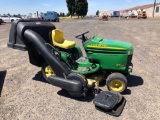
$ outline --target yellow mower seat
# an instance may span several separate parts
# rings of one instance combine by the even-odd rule
[[[57,30],[52,30],[52,35],[51,33],[52,39],[52,41],[54,45],[59,47],[62,48],[66,49],[70,49],[76,46],[74,45],[77,44],[73,41],[69,40],[65,40],[63,36],[63,34],[61,30],[55,29]]]

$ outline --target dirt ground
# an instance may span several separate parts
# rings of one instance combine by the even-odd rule
[[[159,87],[160,83],[159,79],[160,77],[160,53],[159,55],[160,47],[160,20],[154,20],[150,19],[144,20],[132,20],[134,19],[127,20],[123,20],[115,19],[107,21],[100,21],[96,19],[83,19],[85,20],[62,21],[58,23],[54,23],[57,28],[63,31],[66,39],[75,40],[78,45],[82,46],[81,41],[75,38],[76,35],[84,32],[89,30],[90,32],[88,36],[98,35],[99,36],[110,39],[114,39],[129,42],[134,45],[134,52],[133,61],[134,67],[133,72],[128,78],[128,88],[124,96],[127,101],[126,105],[120,117],[114,117],[96,110],[92,102],[94,95],[90,94],[85,98],[74,99],[64,92],[59,88],[45,82],[40,71],[41,69],[34,66],[29,63],[28,54],[27,52],[15,50],[7,48],[8,37],[10,28],[10,24],[4,24],[0,25],[0,96],[0,120],[14,120],[18,119],[23,120],[44,120],[42,119],[51,120],[64,120],[62,119],[69,120],[84,120],[84,119],[88,120],[92,119],[93,120],[159,120],[160,116],[160,91]],[[105,86],[101,89],[106,90]]]

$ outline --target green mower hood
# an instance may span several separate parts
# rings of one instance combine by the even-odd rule
[[[133,46],[130,44],[129,43],[116,40],[103,39],[103,38],[96,36],[94,36],[90,41],[86,42],[86,44],[84,46],[85,50],[88,49],[99,49],[112,50],[117,51],[121,50],[125,51],[129,51],[133,50]]]

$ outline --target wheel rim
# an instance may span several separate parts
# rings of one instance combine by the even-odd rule
[[[119,92],[123,90],[124,88],[124,83],[120,80],[113,80],[110,82],[110,86],[111,90]]]
[[[50,66],[47,66],[45,69],[45,73],[46,77],[48,77],[52,75],[52,76],[56,76],[54,72]]]

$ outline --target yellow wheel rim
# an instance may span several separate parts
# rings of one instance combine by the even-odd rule
[[[113,80],[110,82],[110,86],[111,90],[118,92],[122,91],[124,88],[124,83],[120,80]]]
[[[47,78],[48,77],[52,75],[52,76],[56,76],[54,72],[50,66],[48,66],[45,68],[45,73]]]

